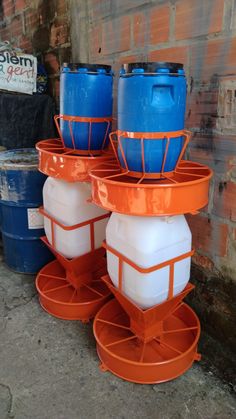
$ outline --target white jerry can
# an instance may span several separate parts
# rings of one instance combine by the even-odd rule
[[[147,217],[131,216],[114,213],[111,216],[106,229],[106,243],[140,267],[145,268],[151,267],[191,251],[191,247],[192,235],[184,216],[182,215],[167,217]],[[153,272],[145,274],[139,272],[125,262],[123,265],[122,288],[124,293],[140,307],[146,309],[163,302],[168,298],[169,284],[169,266]],[[184,289],[190,278],[190,270],[191,258],[188,257],[175,263],[174,268],[174,295],[178,294]],[[107,250],[107,255],[108,271],[113,284],[118,288],[118,257]]]
[[[88,201],[91,196],[91,184],[87,182],[77,182],[71,183],[48,177],[44,185],[43,192],[43,202],[45,211],[59,222],[66,226],[72,226],[109,213]],[[73,230],[67,231],[59,226],[54,224],[55,249],[67,258],[73,258],[87,253],[91,251],[90,229],[89,225]],[[95,249],[100,248],[105,237],[105,233],[108,217],[94,223],[94,229]],[[51,221],[46,217],[44,217],[44,227],[47,238],[50,244],[52,244]]]

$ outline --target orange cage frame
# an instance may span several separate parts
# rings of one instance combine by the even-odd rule
[[[54,116],[54,120],[61,140],[65,148],[65,143],[63,137],[59,122],[59,120],[67,121],[68,123],[71,140],[73,145],[73,149],[77,151],[80,155],[92,155],[90,156],[98,155],[104,150],[110,126],[113,119],[112,117],[89,117],[71,116],[59,114]],[[73,123],[89,123],[88,144],[88,149],[86,150],[76,149],[75,141],[72,126]],[[91,150],[92,123],[107,123],[107,126],[101,148],[98,150]]]
[[[90,227],[90,235],[91,251],[95,251],[95,243],[94,228],[94,224],[97,222],[109,217],[110,213],[105,214],[86,221],[70,226],[67,226],[57,220],[47,212],[46,211],[43,207],[39,207],[39,211],[44,217],[48,218],[51,222],[52,247],[53,247],[56,252],[55,245],[55,225],[59,226],[61,228],[66,231],[70,231],[78,229],[89,225]]]
[[[112,132],[109,136],[112,147],[117,161],[120,168],[123,173],[133,177],[144,179],[144,178],[155,179],[161,178],[169,176],[174,173],[178,166],[183,156],[191,137],[191,132],[186,130],[173,131],[169,132],[134,132],[118,130]],[[145,141],[160,141],[166,139],[166,144],[161,167],[161,171],[156,173],[147,173],[145,169],[145,149],[144,145]],[[141,144],[141,150],[142,172],[130,171],[124,151],[122,143],[122,138],[128,138],[131,140],[140,140]],[[176,164],[174,170],[169,172],[165,172],[164,170],[169,148],[170,143],[170,139],[175,138],[181,137],[182,135],[184,143]],[[117,146],[118,144],[125,167],[124,169],[120,162],[117,150]],[[114,138],[116,135],[117,141]]]
[[[118,288],[122,293],[123,271],[123,266],[125,262],[127,264],[140,273],[147,274],[161,269],[165,267],[170,267],[169,276],[169,287],[168,296],[167,300],[172,300],[174,293],[174,264],[186,258],[191,257],[194,253],[194,249],[188,252],[171,259],[148,268],[143,268],[139,266],[128,258],[110,246],[104,240],[103,247],[117,257],[119,261],[118,270]]]

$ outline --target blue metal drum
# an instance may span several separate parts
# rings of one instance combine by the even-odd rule
[[[124,65],[121,69],[118,88],[118,129],[123,131],[138,132],[165,132],[176,131],[184,129],[184,122],[186,102],[186,93],[187,91],[185,73],[182,64],[158,62],[160,63],[136,63]],[[144,142],[145,172],[150,174],[155,173],[160,173],[167,143],[165,138],[158,140],[152,140],[147,138]],[[130,171],[142,173],[142,164],[141,141],[138,139],[126,138],[121,139],[125,157]],[[183,136],[175,138],[170,138],[169,146],[164,167],[164,172],[170,172],[174,170],[183,145]],[[122,166],[125,166],[119,147],[118,150],[119,158]]]
[[[0,237],[1,239],[1,235],[2,221],[2,216],[1,201],[0,204]],[[0,146],[0,153],[6,151],[6,147],[2,146]]]
[[[112,114],[112,96],[113,76],[111,67],[106,65],[76,64],[64,64],[61,71],[60,84],[60,115],[94,118],[111,118]],[[108,126],[107,122],[100,122],[92,123],[90,133],[90,124],[87,122],[72,122],[71,126],[74,138],[75,148],[81,150],[101,150],[104,139],[106,135]],[[60,120],[61,126],[62,136],[66,147],[73,148],[72,136],[69,127],[68,121]],[[90,145],[89,144],[89,135],[91,136]],[[107,139],[106,143],[108,143],[108,134]]]
[[[14,271],[24,273],[36,273],[47,263],[53,259],[52,254],[39,238],[44,235],[43,218],[38,212],[38,208],[42,203],[42,190],[46,177],[38,171],[38,158],[36,150],[32,149],[19,149],[4,152],[0,154],[0,189],[2,220],[2,234],[4,254],[6,264]]]

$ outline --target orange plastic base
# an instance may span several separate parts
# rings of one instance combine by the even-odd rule
[[[95,316],[98,311],[108,299],[110,295],[109,290],[101,279],[101,269],[92,273],[92,280],[87,284],[83,284],[80,288],[75,288],[67,279],[67,275],[65,270],[57,260],[56,260],[44,266],[38,274],[36,280],[36,286],[39,296],[41,306],[50,314],[61,319],[70,320],[80,320],[86,322]]]
[[[37,143],[36,148],[39,153],[39,170],[43,173],[47,175],[58,179],[62,179],[69,182],[84,181],[90,181],[89,172],[94,166],[104,163],[109,166],[109,161],[115,158],[112,151],[103,151],[98,155],[94,155],[91,151],[90,156],[80,155],[78,151],[73,149],[66,149],[63,145],[62,141],[58,139],[50,139],[48,140],[44,140]]]
[[[190,368],[195,360],[199,359],[197,352],[197,344],[199,337],[200,324],[196,315],[188,305],[183,304],[177,307],[174,313],[164,320],[163,325],[163,336],[160,340],[159,336],[155,337],[150,341],[145,343],[134,334],[130,328],[130,319],[117,300],[113,299],[100,309],[94,321],[94,333],[97,343],[97,349],[98,355],[101,361],[101,369],[104,371],[108,370],[119,377],[128,381],[144,384],[150,384],[159,383],[171,380],[178,377]]]
[[[206,166],[190,161],[181,161],[174,173],[168,178],[165,174],[165,179],[156,180],[152,180],[144,178],[138,179],[129,176],[129,172],[123,173],[118,164],[108,166],[104,164],[91,170],[90,174],[92,182],[92,198],[94,203],[103,208],[112,211],[131,215],[148,216],[161,216],[194,213],[207,204],[208,198],[209,183],[212,176],[212,171]]]
[[[181,293],[156,306],[143,310],[136,305],[117,288],[112,284],[108,274],[102,278],[115,297],[99,310],[94,321],[94,333],[97,344],[98,355],[101,361],[101,369],[110,371],[121,378],[132,382],[146,384],[159,383],[171,380],[179,376],[189,369],[195,360],[199,360],[200,356],[197,352],[197,345],[200,334],[200,324],[196,315],[190,307],[182,302],[183,298],[195,287],[189,283]]]

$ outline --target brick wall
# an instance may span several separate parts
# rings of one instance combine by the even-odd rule
[[[100,62],[112,64],[117,74],[121,63],[144,60],[175,61],[184,63],[188,79],[188,100],[185,125],[193,131],[193,137],[188,154],[189,158],[209,165],[213,168],[215,176],[211,186],[209,204],[198,217],[188,217],[193,232],[194,242],[197,252],[195,259],[202,267],[226,271],[236,282],[236,256],[232,252],[236,223],[236,100],[232,105],[232,129],[229,133],[229,124],[222,128],[222,120],[228,115],[222,103],[228,99],[219,93],[222,86],[228,78],[232,82],[233,102],[236,95],[236,6],[235,0],[175,0],[169,1],[129,0],[125,1],[111,0],[88,0],[88,58],[90,62]],[[221,107],[221,115],[218,114]]]
[[[89,0],[85,9],[82,1],[76,2],[88,25],[83,31],[83,38],[86,43],[87,54],[80,49],[73,49],[74,59],[82,58],[94,62],[112,64],[117,75],[121,63],[148,60],[184,62],[188,80],[188,96],[186,118],[186,126],[192,130],[193,136],[188,153],[189,158],[208,165],[214,170],[214,178],[212,182],[209,197],[209,204],[198,216],[187,216],[193,235],[193,242],[196,252],[194,259],[192,280],[197,285],[192,303],[199,313],[205,329],[231,349],[236,345],[235,325],[235,308],[232,304],[232,295],[236,290],[236,102],[236,1],[232,0],[134,0],[119,1],[115,0]],[[75,44],[77,38],[72,25],[72,39]],[[115,82],[115,98],[117,91],[117,76]]]
[[[65,61],[70,61],[71,51],[69,28],[68,5],[68,0],[0,0],[0,41],[8,40],[16,47],[22,48],[25,52],[37,55],[39,61],[44,64],[49,75],[49,92],[58,99],[59,91],[59,72],[60,64]]]
[[[188,80],[188,94],[186,118],[186,125],[194,133],[188,152],[189,158],[211,166],[214,171],[209,197],[209,205],[196,216],[187,216],[193,235],[193,241],[196,252],[194,259],[192,280],[197,285],[192,303],[200,315],[204,328],[229,348],[233,349],[236,343],[235,312],[233,297],[236,292],[236,102],[236,0],[73,0],[3,0],[0,4],[0,39],[9,39],[29,52],[34,52],[41,57],[46,66],[51,78],[51,92],[57,97],[59,85],[58,71],[61,62],[70,60],[71,48],[73,61],[85,61],[111,64],[118,75],[121,63],[148,60],[160,60],[184,62]],[[117,76],[114,91],[115,100],[117,93]],[[116,99],[113,106],[116,114]],[[232,369],[232,358],[228,367]],[[70,25],[68,15],[70,11]]]

